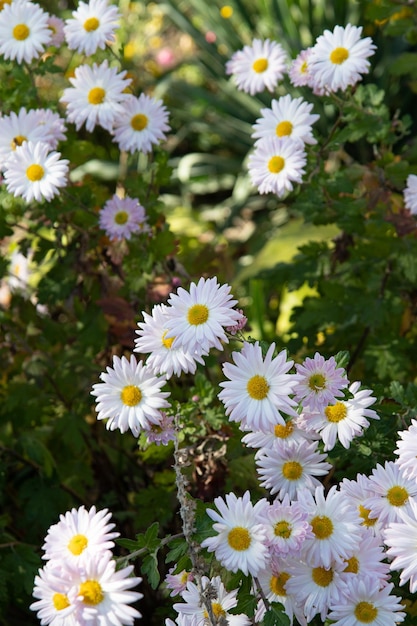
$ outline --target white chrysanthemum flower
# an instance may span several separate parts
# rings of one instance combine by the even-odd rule
[[[309,410],[318,411],[329,405],[337,403],[337,398],[343,397],[343,391],[348,385],[348,381],[345,369],[337,367],[336,361],[333,356],[326,360],[317,351],[312,359],[308,357],[300,364],[296,364],[296,370],[301,378],[294,390],[295,399],[302,403],[304,409],[308,408]]]
[[[3,167],[7,159],[12,155],[14,151],[26,141],[30,141],[34,144],[40,142],[49,144],[50,130],[39,123],[39,115],[38,110],[31,110],[27,111],[23,106],[17,114],[13,111],[8,115],[0,117],[0,167]],[[55,146],[50,148],[55,150]]]
[[[382,525],[376,517],[370,517],[371,511],[365,504],[369,498],[374,495],[374,492],[368,476],[361,474],[357,474],[356,480],[351,480],[344,478],[339,484],[340,492],[344,495],[346,499],[350,499],[358,511],[362,526],[370,529],[377,538],[381,541],[381,537]]]
[[[386,553],[381,543],[380,537],[374,535],[373,530],[365,527],[361,527],[361,538],[348,558],[344,559],[346,566],[343,572],[352,576],[359,578],[363,578],[368,577],[379,581],[379,585],[383,587],[389,577],[389,565],[385,561]]]
[[[365,579],[359,579],[355,578],[347,582],[343,595],[336,601],[332,601],[328,617],[333,626],[360,626],[364,624],[371,626],[394,626],[404,620],[406,614],[401,611],[401,598],[390,595],[394,585],[391,583],[383,587],[379,585],[378,580],[370,577]]]
[[[146,95],[142,93],[138,98],[132,95],[123,103],[123,111],[119,113],[115,119],[113,132],[115,136],[113,140],[117,143],[120,149],[132,153],[139,151],[145,153],[151,152],[154,145],[158,145],[161,141],[166,139],[165,133],[171,129],[168,123],[169,114],[162,101]]]
[[[93,557],[87,561],[85,567],[81,569],[74,570],[72,583],[77,588],[76,613],[77,624],[100,624],[100,626],[133,625],[135,619],[141,617],[139,611],[129,605],[142,598],[143,594],[131,589],[141,582],[142,578],[131,576],[134,566],[129,566],[116,570],[116,561],[104,554]]]
[[[400,521],[399,513],[403,510],[407,515],[412,515],[412,510],[411,505],[413,498],[417,498],[417,483],[415,479],[405,477],[400,468],[397,464],[391,461],[386,461],[383,467],[378,463],[376,467],[369,478],[370,486],[374,493],[365,502],[366,507],[370,509],[370,517],[377,517],[381,524],[386,525],[392,522]]]
[[[256,139],[275,136],[280,137],[289,137],[292,139],[298,139],[307,144],[315,144],[317,142],[312,133],[312,125],[319,119],[319,115],[312,114],[313,105],[304,101],[302,97],[296,98],[292,98],[289,94],[281,97],[277,100],[273,99],[271,103],[271,108],[263,108],[260,110],[262,117],[258,118],[253,126],[254,131],[251,136]]]
[[[61,153],[53,151],[49,153],[49,145],[42,143],[24,142],[22,146],[18,146],[5,162],[4,175],[7,191],[15,196],[22,196],[28,203],[34,199],[39,202],[44,198],[49,201],[55,196],[59,194],[59,188],[66,187],[69,161],[61,158]]]
[[[94,505],[88,512],[83,505],[78,510],[74,508],[60,516],[60,521],[49,528],[42,547],[45,552],[42,558],[53,561],[58,565],[63,567],[68,564],[70,567],[83,566],[92,555],[111,550],[114,546],[113,539],[119,536],[119,532],[113,532],[114,523],[110,523],[111,513],[106,509],[97,512]]]
[[[171,597],[182,594],[185,590],[188,582],[194,580],[194,576],[192,572],[188,572],[184,569],[176,574],[174,574],[176,567],[171,567],[169,571],[165,578],[165,583],[167,588],[171,590],[170,595]]]
[[[309,85],[309,82],[311,79],[309,72],[308,63],[308,59],[311,51],[311,47],[301,51],[297,56],[291,63],[288,73],[292,85],[297,86],[304,86]]]
[[[363,430],[369,427],[369,422],[367,418],[376,419],[380,419],[376,412],[368,407],[376,401],[375,397],[371,395],[372,391],[365,389],[360,389],[360,383],[356,381],[349,386],[348,390],[353,397],[347,400],[340,400],[316,413],[315,412],[305,411],[302,415],[303,420],[302,424],[308,429],[319,433],[325,445],[325,451],[333,449],[338,439],[345,449],[348,449],[354,437],[363,435]]]
[[[312,530],[310,525],[307,520],[308,514],[296,501],[290,502],[287,494],[282,501],[275,500],[270,506],[265,509],[264,518],[264,522],[266,529],[266,541],[271,554],[275,557],[285,557],[289,555],[295,556],[300,554],[303,543],[305,539],[312,536]]]
[[[417,558],[416,554],[417,536],[417,501],[410,499],[410,507],[408,512],[400,510],[398,514],[398,521],[390,523],[387,528],[383,531],[384,541],[388,547],[387,554],[392,561],[390,565],[391,570],[400,570],[400,584],[404,585],[408,580],[411,593],[417,592]]]
[[[394,453],[399,456],[396,462],[405,477],[417,479],[417,420],[412,419],[409,427],[407,430],[401,431],[398,434],[400,438],[397,442],[397,447]]]
[[[206,279],[200,278],[198,284],[191,283],[189,292],[182,288],[178,288],[177,294],[171,294],[168,300],[169,307],[166,324],[167,332],[166,339],[174,337],[173,347],[183,347],[183,349],[192,353],[200,353],[207,352],[213,347],[223,351],[222,341],[229,342],[224,328],[234,325],[241,319],[242,314],[233,308],[237,302],[230,293],[230,288],[228,284],[220,285],[217,281],[217,277]]]
[[[263,41],[259,39],[254,39],[251,46],[245,45],[243,49],[234,53],[231,58],[226,64],[226,74],[232,75],[238,88],[243,91],[252,95],[263,91],[265,88],[272,92],[283,77],[286,72],[287,60],[287,54],[279,43],[268,40]]]
[[[78,131],[85,122],[87,130],[92,132],[97,124],[110,132],[112,131],[114,120],[117,115],[123,111],[122,102],[129,98],[131,94],[125,93],[125,89],[131,83],[131,79],[125,78],[127,71],[118,72],[117,67],[109,67],[107,59],[98,66],[95,62],[92,67],[85,64],[75,68],[75,76],[69,79],[73,86],[65,89],[59,101],[67,104],[67,119],[75,124]]]
[[[43,568],[39,569],[34,581],[33,597],[37,600],[31,604],[29,608],[37,613],[37,616],[42,625],[52,624],[54,626],[78,626],[75,616],[77,591],[72,584],[70,573],[64,570],[60,567],[48,561]]]
[[[330,605],[339,601],[343,596],[345,585],[343,574],[344,563],[334,562],[327,568],[323,566],[312,566],[301,560],[297,561],[293,559],[289,568],[290,577],[286,583],[286,589],[292,596],[297,598],[297,602],[303,607],[303,611],[308,623],[310,623],[315,615],[319,614],[323,624],[326,619]]]
[[[252,184],[257,187],[260,194],[273,193],[280,197],[293,190],[293,183],[301,183],[305,172],[306,156],[303,142],[299,140],[293,140],[287,137],[273,137],[264,137],[257,142],[254,152],[248,158],[248,169]]]
[[[49,45],[56,47],[62,46],[61,45],[65,39],[64,34],[64,24],[65,24],[64,20],[54,15],[48,15],[48,27],[51,32],[51,39]]]
[[[206,576],[202,576],[201,581],[201,591],[193,581],[188,582],[186,588],[181,594],[185,602],[174,604],[174,609],[181,615],[189,616],[192,620],[193,626],[205,626],[207,623],[208,612],[206,607],[202,600],[202,592],[211,606],[212,613],[216,620],[223,618],[232,626],[249,626],[250,622],[249,618],[245,615],[229,614],[229,611],[237,606],[237,589],[230,592],[227,592],[219,576],[214,577],[211,579]]]
[[[284,559],[273,559],[266,568],[260,571],[257,576],[258,582],[267,601],[271,603],[276,602],[282,604],[285,613],[288,617],[292,626],[295,617],[298,625],[307,626],[307,622],[296,597],[287,592],[287,583],[291,576],[290,571],[290,565],[292,558],[288,556]],[[261,598],[255,612],[255,623],[261,623],[265,614],[266,610],[264,601]]]
[[[129,240],[132,234],[136,234],[145,232],[149,232],[149,226],[146,224],[147,218],[144,207],[140,203],[138,199],[127,196],[122,198],[115,194],[104,205],[99,214],[99,227],[104,230],[109,238],[113,240]]]
[[[287,493],[291,500],[296,499],[299,489],[305,488],[313,492],[320,483],[315,477],[326,475],[333,466],[325,461],[327,454],[319,452],[317,441],[312,443],[299,445],[292,443],[268,449],[263,448],[258,451],[255,458],[261,485],[270,491],[271,495],[277,494],[278,498],[282,500]]]
[[[175,441],[177,437],[174,422],[174,416],[167,415],[164,411],[161,411],[161,416],[159,424],[152,424],[146,429],[144,431],[148,443],[154,443],[157,445],[167,445],[171,441]]]
[[[113,356],[113,368],[107,367],[107,371],[99,376],[103,382],[94,385],[91,394],[96,397],[97,420],[109,418],[107,422],[107,429],[112,430],[119,428],[122,433],[126,432],[129,428],[135,436],[139,436],[142,429],[149,428],[151,424],[159,424],[161,417],[160,410],[170,406],[166,399],[171,394],[160,390],[167,380],[163,377],[157,378],[150,369],[132,355],[129,360],[125,357]]]
[[[223,403],[230,421],[240,422],[240,426],[243,431],[251,429],[268,432],[269,427],[279,424],[285,426],[285,421],[282,412],[295,415],[294,407],[296,403],[290,396],[298,379],[295,375],[288,373],[294,362],[287,359],[287,353],[284,349],[274,358],[273,354],[275,349],[275,344],[271,344],[264,359],[259,343],[252,344],[244,342],[242,350],[233,352],[232,357],[235,364],[223,363],[223,373],[229,380],[219,383],[223,390],[217,395]]]
[[[37,4],[24,0],[15,0],[10,4],[5,4],[0,14],[0,53],[7,59],[15,60],[19,63],[25,62],[30,63],[34,58],[38,58],[45,50],[45,46],[49,45],[51,38],[51,32],[48,23],[48,14]]]
[[[403,192],[404,200],[405,207],[410,210],[411,213],[415,215],[417,214],[417,175],[411,174],[407,177],[406,186]]]
[[[302,559],[313,566],[321,566],[329,568],[333,562],[345,562],[356,547],[361,537],[360,519],[357,509],[341,495],[336,486],[332,486],[325,497],[324,488],[321,484],[315,490],[314,494],[307,490],[300,491],[297,495],[300,506],[308,515],[307,519],[312,528],[312,536],[304,541],[302,551]]]
[[[265,541],[266,529],[260,521],[267,500],[260,500],[253,506],[250,500],[250,494],[247,490],[242,497],[237,497],[234,493],[230,493],[225,496],[225,500],[221,497],[214,498],[214,503],[220,513],[212,509],[207,509],[207,514],[214,520],[213,529],[217,532],[216,536],[207,538],[202,542],[201,546],[207,548],[209,552],[214,552],[216,558],[228,571],[235,572],[240,570],[246,575],[250,574],[256,576],[258,571],[266,566],[269,556]]]
[[[309,55],[308,62],[309,71],[312,77],[312,84],[333,93],[340,89],[344,90],[349,86],[355,84],[362,79],[362,75],[369,72],[370,62],[366,59],[374,54],[376,47],[369,36],[361,40],[362,28],[347,23],[347,27],[335,26],[333,33],[326,29],[323,34],[319,36]]]
[[[243,436],[241,441],[249,447],[256,448],[273,448],[280,445],[292,442],[297,444],[301,444],[310,442],[314,439],[318,438],[303,430],[298,427],[296,418],[287,416],[285,424],[275,424],[271,423],[265,431],[256,431],[250,432]]]
[[[135,332],[140,336],[135,339],[135,347],[133,351],[143,353],[150,353],[146,361],[147,365],[157,374],[164,374],[168,379],[174,375],[180,376],[182,372],[194,374],[196,370],[197,363],[204,364],[202,356],[207,354],[200,351],[189,352],[180,347],[173,347],[174,338],[166,338],[167,330],[166,323],[170,311],[169,307],[163,304],[159,304],[154,306],[150,315],[143,311],[144,322],[138,322],[139,329]]]
[[[114,31],[119,27],[118,21],[121,17],[117,7],[113,5],[109,5],[108,0],[91,0],[87,3],[80,1],[78,5],[77,10],[72,12],[73,17],[66,20],[64,28],[64,34],[69,49],[76,50],[82,54],[91,55],[95,53],[98,48],[104,50],[107,43],[111,43],[115,41]]]
[[[64,120],[58,115],[60,114],[54,112],[49,109],[35,109],[33,112],[36,125],[38,129],[43,130],[44,136],[40,141],[43,141],[48,144],[51,150],[55,150],[57,147],[59,142],[66,140],[66,128]]]

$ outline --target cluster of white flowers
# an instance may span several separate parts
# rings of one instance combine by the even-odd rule
[[[97,512],[94,506],[88,511],[82,505],[78,510],[73,509],[60,516],[60,521],[49,528],[43,545],[45,564],[36,577],[33,595],[37,600],[29,607],[36,612],[43,625],[50,624],[57,626],[82,626],[88,623],[104,626],[125,625],[133,625],[135,618],[141,617],[139,611],[129,605],[144,597],[141,593],[131,590],[143,580],[132,575],[133,565],[116,570],[116,562],[112,554],[113,540],[120,534],[113,531],[114,524],[110,522],[111,514],[105,509]]]
[[[272,93],[287,72],[294,87],[307,86],[317,95],[329,94],[356,84],[369,70],[370,64],[368,58],[375,52],[375,46],[369,37],[361,38],[362,28],[348,24],[345,28],[337,25],[333,32],[326,30],[317,40],[314,46],[302,51],[290,64],[286,52],[279,43],[255,39],[252,44],[233,54],[226,66],[226,73],[232,75],[238,88],[253,95],[267,89]],[[293,190],[294,183],[301,183],[306,163],[305,145],[317,143],[312,133],[312,126],[320,116],[312,113],[313,105],[300,98],[293,98],[288,94],[270,102],[272,107],[261,109],[261,116],[254,125],[252,137],[256,139],[254,152],[249,156],[248,167],[251,180],[261,194],[273,192],[280,198]]]
[[[19,110],[0,117],[0,170],[8,192],[21,197],[27,202],[51,200],[60,193],[60,189],[68,185],[69,161],[61,158],[61,153],[56,151],[58,143],[66,139],[66,123],[73,123],[78,131],[84,124],[87,131],[92,132],[97,126],[105,129],[121,151],[149,153],[163,140],[170,129],[168,122],[169,114],[162,101],[144,93],[137,96],[128,90],[132,82],[127,73],[105,59],[100,63],[84,63],[75,68],[74,75],[69,78],[72,87],[65,88],[55,107],[62,106],[65,119],[50,109]],[[9,4],[4,2],[0,13],[0,55],[21,64],[36,63],[45,52],[56,52],[63,44],[85,57],[90,56],[114,43],[120,17],[118,8],[107,0],[93,0],[79,3],[71,18],[63,20],[46,12],[37,4],[28,0],[14,0]],[[137,198],[121,197],[115,194],[105,205],[99,217],[99,225],[112,240],[129,239],[133,233],[150,233],[145,211]]]

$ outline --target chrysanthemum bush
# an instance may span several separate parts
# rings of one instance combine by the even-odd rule
[[[176,123],[159,91],[123,53],[132,25],[128,8],[98,0],[52,15],[36,3],[14,0],[0,10],[0,98],[1,232],[4,252],[1,309],[3,369],[1,414],[1,503],[0,602],[9,623],[70,625],[151,623],[171,625],[280,624],[413,624],[417,566],[413,552],[417,525],[415,446],[417,391],[414,383],[415,243],[415,174],[402,154],[411,121],[384,105],[384,93],[369,81],[378,47],[360,26],[336,24],[291,56],[287,42],[257,35],[225,58],[221,79],[257,111],[245,140],[253,145],[240,173],[251,193],[245,197],[318,223],[332,223],[341,231],[334,243],[308,244],[290,266],[279,266],[261,278],[269,301],[271,284],[279,280],[291,290],[308,280],[317,292],[295,316],[291,333],[263,332],[259,316],[253,320],[249,312],[258,305],[241,285],[234,294],[218,249],[211,264],[182,255],[165,220],[164,192],[171,187],[169,157],[178,140],[170,135]],[[232,19],[233,7],[220,7],[219,20]]]

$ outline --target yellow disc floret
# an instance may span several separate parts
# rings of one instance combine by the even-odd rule
[[[32,164],[27,168],[26,173],[27,178],[32,182],[34,182],[38,181],[42,179],[44,175],[44,169],[41,165],[37,164]]]
[[[260,375],[255,375],[249,379],[247,383],[247,391],[249,395],[252,399],[258,400],[262,400],[266,398],[268,394],[270,388],[268,383],[265,377]]]
[[[135,385],[126,385],[122,390],[120,394],[121,400],[125,405],[130,406],[135,406],[139,404],[142,398],[142,394],[139,388]]]
[[[148,125],[149,121],[147,116],[144,114],[139,113],[139,114],[134,115],[131,119],[131,127],[136,131],[141,131],[145,129]]]
[[[209,317],[209,310],[207,306],[202,304],[195,304],[189,308],[187,316],[188,322],[192,325],[200,325],[206,323]]]
[[[255,60],[252,66],[253,70],[257,73],[263,73],[268,67],[268,60],[265,58],[260,58],[256,60]]]
[[[101,586],[98,581],[94,580],[88,580],[80,584],[79,595],[83,596],[83,600],[84,604],[92,605],[93,606],[101,603],[104,598],[104,594]]]
[[[251,539],[249,531],[243,527],[234,527],[229,531],[227,539],[229,546],[233,549],[237,551],[244,551],[248,549],[251,543]]]
[[[339,65],[343,63],[347,60],[349,56],[349,52],[346,48],[342,47],[337,47],[332,51],[330,55],[330,59],[333,64],[335,64]]]
[[[29,37],[30,33],[30,31],[29,27],[25,24],[17,24],[13,29],[13,36],[16,40],[20,41],[24,41],[25,40]]]
[[[88,102],[93,105],[97,105],[102,104],[105,98],[106,94],[106,90],[100,87],[94,87],[89,91],[88,98]]]
[[[72,537],[67,546],[68,549],[73,555],[78,556],[84,551],[88,544],[88,540],[86,536],[81,534],[77,534]]]
[[[268,163],[268,169],[271,173],[276,174],[280,173],[284,168],[285,166],[285,159],[278,155],[276,156],[271,157]]]
[[[87,19],[84,23],[84,28],[87,32],[91,32],[95,31],[99,27],[100,23],[98,19],[96,17],[92,17]]]

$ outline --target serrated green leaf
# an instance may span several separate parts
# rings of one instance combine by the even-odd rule
[[[160,576],[158,568],[157,552],[147,555],[143,560],[141,567],[141,572],[146,575],[150,585],[154,590],[158,587],[160,580]]]

